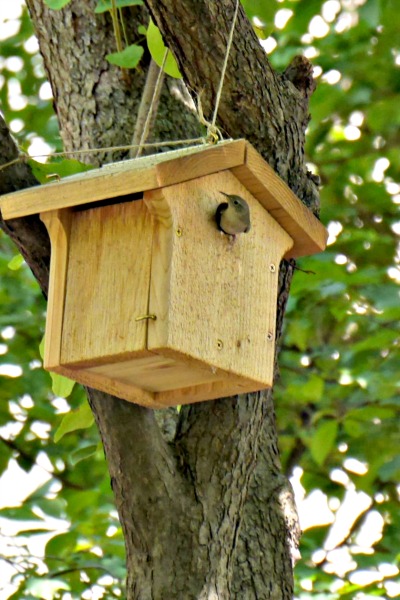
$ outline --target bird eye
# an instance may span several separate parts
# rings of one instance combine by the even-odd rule
[[[233,202],[236,206],[240,203],[235,199]]]

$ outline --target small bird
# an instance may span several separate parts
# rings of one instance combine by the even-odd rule
[[[238,195],[231,195],[224,192],[219,192],[225,196],[228,200],[218,205],[215,216],[217,224],[219,230],[228,235],[233,236],[233,240],[235,240],[236,235],[240,233],[246,233],[251,229],[250,216],[250,210],[246,201]]]

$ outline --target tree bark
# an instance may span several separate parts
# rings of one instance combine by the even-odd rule
[[[47,297],[50,259],[50,241],[45,227],[37,215],[21,219],[15,219],[5,222],[0,215],[0,228],[14,241],[36,278],[45,296]],[[0,172],[0,195],[33,186],[38,184],[29,166],[23,162],[16,162]],[[4,165],[15,160],[18,156],[19,152],[3,118],[0,113],[0,165]]]
[[[291,552],[296,545],[298,531],[290,486],[281,473],[271,390],[182,407],[179,414],[173,409],[158,413],[90,389],[88,395],[104,446],[116,503],[125,537],[127,556],[127,599],[246,599],[290,600],[293,596]],[[132,138],[145,73],[137,71],[127,77],[105,60],[105,54],[114,50],[111,24],[105,16],[94,16],[94,2],[73,1],[60,11],[50,11],[42,0],[27,0],[52,88],[63,141],[67,150],[125,144]],[[217,121],[231,137],[246,137],[306,204],[317,210],[318,198],[316,187],[304,164],[304,136],[308,118],[308,99],[314,87],[308,62],[297,58],[283,75],[273,71],[245,15],[240,8]],[[205,116],[211,115],[236,0],[146,0],[146,4],[175,56],[185,80],[195,93],[201,93]],[[197,136],[197,125],[190,114],[183,116],[182,105],[165,90],[161,99],[155,134],[161,140]],[[38,227],[38,221],[21,219],[24,233],[12,236],[26,257],[43,290],[47,289],[46,270],[49,254],[48,239],[41,229],[38,243],[31,239],[31,227]],[[286,262],[281,264],[277,335],[281,334],[283,316],[294,266]],[[5,191],[32,184],[30,174],[13,171],[11,180],[1,188]],[[143,10],[134,10],[130,33],[133,40],[138,22],[147,22]],[[88,160],[95,164],[124,156],[117,154],[105,156],[94,154]]]

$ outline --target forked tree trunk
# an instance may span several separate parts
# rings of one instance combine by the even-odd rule
[[[272,400],[270,391],[186,406],[178,413],[173,409],[155,412],[90,389],[88,395],[104,445],[118,511],[125,536],[127,555],[127,599],[288,600],[293,596],[291,552],[296,543],[297,523],[290,487],[281,473]],[[42,0],[27,0],[52,88],[63,141],[67,150],[126,144],[131,142],[144,79],[143,71],[126,74],[108,64],[104,56],[115,49],[111,21],[103,15],[94,15],[95,1],[72,0],[62,11],[50,11]],[[319,196],[304,164],[304,133],[308,120],[308,99],[314,86],[308,61],[296,59],[283,75],[274,73],[245,15],[240,8],[217,123],[232,137],[246,137],[304,202],[315,209]],[[178,62],[187,85],[201,95],[205,115],[210,119],[236,0],[146,0],[146,4]],[[22,250],[42,288],[46,291],[49,250],[47,234],[36,218],[3,225]],[[176,139],[198,135],[196,123],[164,85],[155,134],[161,139]],[[0,185],[2,193],[33,184],[27,167],[11,167]],[[292,272],[292,264],[281,264],[277,332],[279,338]],[[16,153],[6,130],[0,127],[0,158],[4,163]],[[140,22],[147,23],[146,9],[133,9],[127,19],[132,40]],[[122,157],[95,155],[89,158],[95,164]]]

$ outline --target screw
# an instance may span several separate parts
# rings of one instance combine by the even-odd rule
[[[183,233],[183,232],[182,228],[178,227],[176,230],[176,235],[179,237],[181,237]]]
[[[217,341],[217,346],[218,350],[222,350],[223,346],[223,341],[219,339]]]
[[[270,271],[270,272],[274,273],[276,270],[275,264],[271,263],[269,267]]]
[[[268,332],[267,335],[267,340],[269,341],[273,341],[274,337],[272,332]]]

